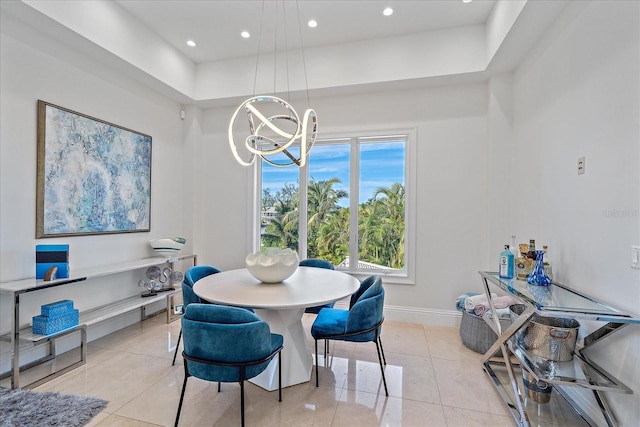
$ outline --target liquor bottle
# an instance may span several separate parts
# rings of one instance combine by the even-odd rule
[[[512,279],[514,276],[515,261],[513,255],[509,249],[509,245],[505,245],[504,248],[505,250],[500,254],[499,261],[499,275],[501,278]]]
[[[515,269],[516,279],[519,280],[526,281],[532,270],[534,264],[532,260],[527,257],[529,245],[525,243],[519,245],[520,254],[515,261]]]
[[[543,245],[543,249],[545,253],[544,258],[544,269],[548,277],[553,280],[552,267],[549,255],[548,245]]]
[[[516,235],[511,235],[511,243],[509,247],[510,252],[514,255],[514,259],[517,259],[519,255],[518,247],[517,247],[515,242],[516,240]]]
[[[527,258],[532,259],[534,262],[536,259],[536,255],[535,251],[536,251],[535,241],[534,239],[530,239],[529,244],[529,246],[527,254]]]

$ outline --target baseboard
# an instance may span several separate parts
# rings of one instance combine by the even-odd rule
[[[459,327],[461,319],[461,313],[455,310],[441,310],[389,305],[385,305],[384,310],[385,320],[440,326]],[[348,309],[348,301],[339,301],[335,304],[335,308]]]
[[[397,321],[401,322],[416,323],[437,326],[459,327],[461,319],[461,313],[455,310],[444,310],[428,309],[399,306],[389,306],[385,305],[384,310],[385,320]]]

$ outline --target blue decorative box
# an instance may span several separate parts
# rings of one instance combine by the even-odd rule
[[[79,311],[76,309],[72,309],[61,315],[51,317],[39,315],[32,318],[33,325],[32,330],[34,334],[49,335],[79,325]]]
[[[69,300],[63,300],[44,305],[41,306],[41,316],[55,317],[70,312],[73,308],[73,301]]]
[[[51,267],[57,267],[57,278],[69,278],[69,244],[58,244],[56,245],[36,245],[36,279],[44,279],[47,272]]]

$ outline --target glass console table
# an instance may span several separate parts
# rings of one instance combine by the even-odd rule
[[[497,316],[485,320],[498,336],[496,341],[483,356],[482,361],[485,370],[519,426],[527,427],[532,424],[538,425],[541,420],[535,419],[541,414],[528,410],[524,396],[524,387],[513,369],[527,370],[537,380],[552,385],[574,412],[575,418],[580,420],[576,425],[596,425],[590,417],[572,401],[570,397],[558,386],[582,387],[591,390],[605,420],[609,426],[615,426],[616,422],[610,407],[602,391],[610,391],[631,394],[632,390],[595,363],[585,354],[587,349],[604,338],[630,324],[640,324],[640,318],[631,316],[554,281],[551,286],[537,286],[515,279],[504,279],[499,277],[497,272],[480,272],[486,295],[492,310],[495,313],[490,286],[495,286],[506,292],[525,305],[525,311],[504,331]],[[532,354],[521,347],[511,337],[530,320],[534,314],[542,316],[588,320],[604,324],[578,342],[572,361],[555,362]],[[493,357],[502,350],[502,360]]]
[[[11,388],[26,387],[34,387],[86,363],[86,344],[88,327],[136,309],[140,310],[142,320],[147,317],[146,307],[154,302],[166,301],[167,313],[167,323],[177,318],[173,313],[175,304],[174,297],[182,293],[180,288],[141,299],[139,293],[127,298],[111,301],[105,305],[90,308],[80,312],[78,325],[65,330],[48,335],[33,334],[31,324],[24,325],[21,321],[20,301],[22,296],[94,278],[167,264],[174,268],[174,264],[183,260],[191,260],[193,265],[197,265],[197,255],[189,254],[172,257],[152,257],[73,271],[69,278],[63,278],[50,281],[37,280],[33,278],[0,283],[0,297],[5,295],[10,298],[13,311],[11,332],[0,336],[0,360],[10,357],[11,369],[7,372],[0,372],[0,380],[11,376]],[[76,332],[80,332],[80,360],[64,368],[57,370],[25,386],[20,383],[20,373],[55,359],[55,340]],[[21,351],[42,344],[48,344],[48,355],[23,365],[20,361]],[[132,285],[136,291],[140,288]]]

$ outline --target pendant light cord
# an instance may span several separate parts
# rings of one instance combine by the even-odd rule
[[[261,53],[262,35],[262,31],[264,18],[265,2],[266,0],[262,0],[262,6],[260,23],[259,30],[258,47],[258,51],[256,59],[253,90],[253,96],[256,96],[257,77],[259,61]]]
[[[304,45],[302,35],[302,31],[300,15],[299,6],[298,0],[296,0],[296,4],[297,16],[298,26],[300,41],[300,47],[302,56],[303,70],[304,74],[305,84],[307,103],[308,108],[310,108],[310,104],[309,89],[307,77],[306,62],[304,50]]]
[[[298,30],[304,77],[306,98],[308,108],[310,105],[310,99],[305,55],[299,6],[299,1],[296,0],[296,9]],[[253,96],[256,96],[257,80],[262,43],[265,12],[265,4],[266,0],[262,0],[261,15],[259,31],[258,50],[255,67],[253,90]],[[285,45],[286,81],[287,100],[290,102],[290,83],[289,75],[290,73],[287,37],[286,27],[287,28],[285,1],[282,0],[282,12],[284,29]],[[280,2],[276,1],[276,6],[274,48],[274,63],[273,86],[273,95],[276,96],[277,82],[278,39],[279,3]]]

